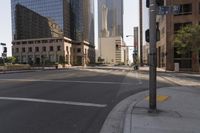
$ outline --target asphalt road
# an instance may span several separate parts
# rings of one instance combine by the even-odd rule
[[[117,103],[123,99],[133,94],[148,89],[148,79],[140,79],[137,73],[133,73],[132,76],[127,77],[127,72],[117,72],[109,73],[111,72],[103,73],[80,70],[53,70],[51,71],[43,71],[20,73],[0,74],[0,133],[98,133],[100,130],[102,125],[108,114]],[[158,87],[170,86],[170,84],[159,82]]]

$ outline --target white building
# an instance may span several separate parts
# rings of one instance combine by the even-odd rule
[[[102,61],[107,64],[127,64],[128,58],[127,60],[128,56],[127,57],[128,53],[127,47],[125,47],[124,43],[121,37],[107,37],[105,38],[100,38],[99,41],[99,56],[97,57],[102,57],[100,58],[104,60]]]

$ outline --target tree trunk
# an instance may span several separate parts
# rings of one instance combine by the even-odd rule
[[[199,68],[200,67],[199,64],[199,57],[198,50],[197,52],[196,50],[192,52],[192,71],[195,72],[199,72],[200,71]]]

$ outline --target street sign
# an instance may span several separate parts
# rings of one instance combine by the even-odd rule
[[[172,7],[172,13],[175,14],[179,14],[180,13],[180,9],[181,9],[180,5],[175,5],[173,6]]]
[[[181,8],[180,7],[179,5],[174,5],[172,6],[159,6],[158,8],[157,15],[161,15],[174,14],[178,14],[179,13]]]
[[[170,13],[171,11],[170,7],[168,6],[159,6],[158,9],[158,13],[156,14],[161,15],[165,15]]]
[[[6,43],[0,43],[2,46],[6,46]]]

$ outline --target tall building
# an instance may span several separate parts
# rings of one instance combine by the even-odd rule
[[[33,0],[11,0],[12,18],[12,24],[13,46],[13,55],[16,56],[21,63],[27,63],[31,62],[41,64],[43,61],[44,56],[49,62],[58,62],[64,59],[64,62],[68,62],[68,64],[73,64],[77,65],[84,64],[87,60],[91,62],[94,60],[94,23],[94,5],[93,0],[43,0],[39,1]]]
[[[71,0],[71,31],[72,39],[78,41],[84,40],[90,42],[90,44],[94,45],[94,0]]]
[[[197,62],[194,54],[196,53],[192,52],[192,51],[187,54],[183,55],[178,55],[176,51],[176,49],[173,43],[176,32],[182,27],[187,25],[190,24],[198,25],[200,22],[200,0],[172,0],[165,0],[165,5],[168,6],[172,5],[176,5],[180,7],[180,11],[176,14],[170,14],[163,16],[158,16],[157,18],[157,22],[159,22],[159,27],[161,35],[160,34],[161,39],[160,40],[157,44],[157,61],[158,67],[162,67],[167,69],[168,70],[174,70],[175,65],[173,64],[175,63],[179,63],[179,66],[181,70],[200,71],[200,65],[199,67],[200,60],[198,61]],[[200,53],[199,55],[199,60],[200,58]]]
[[[104,63],[113,64],[123,64],[121,63],[127,64],[127,56],[125,56],[127,53],[127,48],[124,47],[125,43],[123,43],[123,11],[124,13],[123,4],[123,0],[98,0],[98,37],[99,41],[98,54],[98,60],[104,61]],[[112,50],[108,51],[109,47]]]
[[[52,21],[61,29],[62,35],[66,37],[71,38],[70,33],[70,1],[68,0],[44,0],[40,1],[30,0],[11,0],[12,18],[12,30],[13,40],[26,39],[32,39],[36,37],[32,36],[31,36],[27,38],[18,38],[17,33],[19,33],[20,32],[17,24],[20,23],[19,17],[21,17],[21,23],[24,19],[30,26],[32,23],[32,28],[31,26],[30,29],[26,28],[27,32],[35,32],[33,31],[32,31],[33,27],[37,28],[41,30],[43,30],[40,28],[44,28],[41,26],[42,20],[44,24],[44,22],[41,18],[43,17],[43,19],[48,19]],[[25,34],[27,33],[20,33],[21,35]],[[39,37],[42,38],[43,36]],[[40,17],[40,18],[38,17],[39,15]],[[35,19],[36,16],[36,21]],[[27,20],[25,19],[28,18]],[[32,11],[32,15],[31,13]]]
[[[98,22],[99,28],[98,26],[99,32],[99,37],[112,37],[121,36],[123,39],[123,0],[98,0]]]

